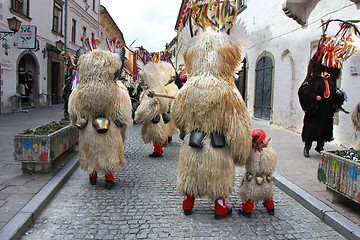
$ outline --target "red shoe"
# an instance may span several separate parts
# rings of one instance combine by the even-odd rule
[[[110,190],[114,188],[114,175],[112,174],[106,174],[105,176],[105,180],[106,182],[105,187]]]
[[[266,208],[268,212],[270,215],[274,215],[274,202],[272,196],[271,198],[267,200],[262,203]]]
[[[242,203],[242,209],[239,210],[239,214],[248,218],[251,218],[251,214],[253,210],[254,206],[254,201],[250,199],[248,200],[246,201],[248,202]]]
[[[91,185],[96,185],[97,181],[97,173],[95,170],[93,173],[89,175],[89,178]]]
[[[228,207],[224,198],[220,197],[215,202],[215,219],[217,220],[225,218],[231,216],[232,212],[232,208],[228,208]]]
[[[190,196],[187,194],[186,194],[183,201],[183,207],[184,215],[190,215],[192,214],[192,210],[194,205],[195,198],[194,196]]]

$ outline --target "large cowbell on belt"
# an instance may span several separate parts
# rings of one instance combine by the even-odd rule
[[[103,133],[103,134],[107,132],[109,127],[109,123],[110,123],[109,119],[105,117],[100,117],[95,119],[94,119],[92,123],[94,127],[98,133]]]
[[[189,146],[193,147],[202,148],[202,142],[205,136],[205,133],[198,130],[193,130],[190,135]],[[225,147],[226,142],[225,141],[225,136],[222,134],[215,133],[211,133],[210,135],[211,143],[214,149],[215,148],[221,148]]]

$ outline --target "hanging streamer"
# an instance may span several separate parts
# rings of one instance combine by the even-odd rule
[[[341,68],[344,62],[357,51],[358,45],[353,43],[358,42],[360,37],[360,33],[356,26],[350,22],[345,21],[337,19],[335,20],[330,20],[325,23],[326,27],[324,32],[319,42],[318,53],[319,55],[318,62],[327,67],[332,67]],[[325,34],[328,24],[333,21],[339,21],[340,30],[332,37],[329,37]]]
[[[189,20],[193,19],[195,24],[204,30],[206,27],[210,27],[215,30],[223,30],[228,31],[233,26],[233,22],[236,16],[236,1],[215,1],[208,3],[196,3],[189,5],[184,14],[184,19],[183,17],[182,22],[180,25],[181,31],[188,22],[192,22]]]

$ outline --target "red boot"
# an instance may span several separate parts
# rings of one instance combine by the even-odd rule
[[[247,202],[243,203],[242,204],[242,208],[239,212],[239,214],[244,216],[248,218],[250,218],[254,207],[254,201],[251,199],[247,200]]]
[[[220,197],[215,201],[215,219],[217,220],[225,218],[229,216],[231,216],[232,210],[231,208],[228,208],[227,204],[224,198]]]
[[[193,196],[189,196],[186,192],[186,194],[183,201],[183,207],[184,215],[190,215],[192,214],[192,210],[194,205],[195,197]]]
[[[270,215],[274,215],[274,202],[272,196],[271,198],[267,200],[262,203],[266,208],[268,212]]]
[[[111,174],[105,174],[105,179],[106,183],[105,187],[110,190],[114,188],[114,176],[111,172]]]
[[[162,157],[163,149],[162,144],[160,143],[154,142],[153,144],[154,148],[154,152],[153,153],[149,155],[149,157],[158,158],[158,157]]]
[[[89,178],[91,185],[96,185],[97,181],[97,173],[95,170],[93,173],[89,175]]]

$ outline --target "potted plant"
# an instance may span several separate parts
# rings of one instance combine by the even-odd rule
[[[75,127],[71,126],[69,121],[52,121],[52,122],[34,129],[27,129],[14,136],[14,157],[15,161],[20,161],[22,165],[22,172],[34,172],[49,173],[52,169],[52,162],[67,150],[75,150],[75,145],[78,139],[78,131]]]
[[[358,179],[358,175],[360,174],[360,151],[351,149],[347,150],[328,151],[330,152],[322,151],[321,154],[321,160],[319,164],[318,171],[318,180],[326,185],[327,191],[327,199],[332,202],[342,200],[342,197],[345,197],[354,201],[360,204],[360,183]],[[337,196],[340,195],[341,197]]]

